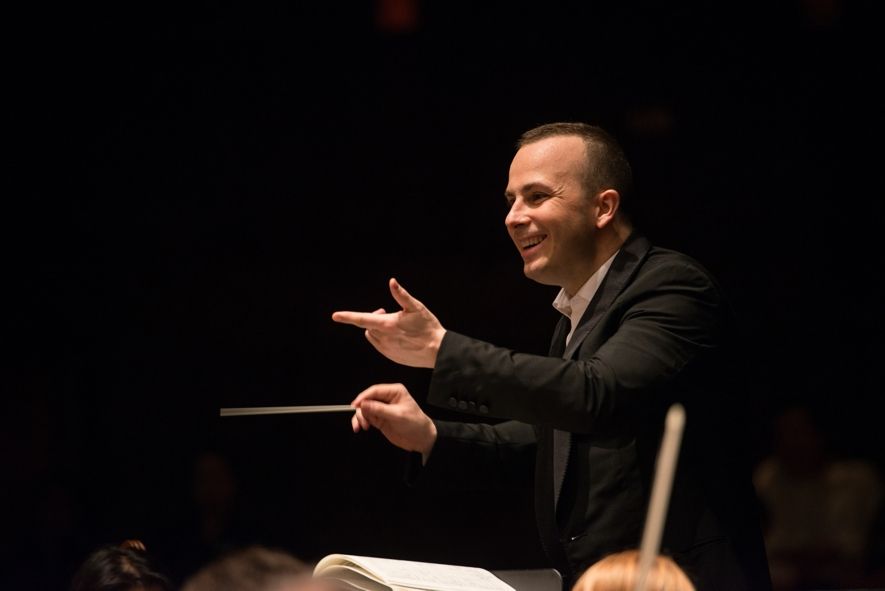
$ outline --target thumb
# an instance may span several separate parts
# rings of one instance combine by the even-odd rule
[[[419,310],[424,306],[421,302],[409,294],[398,282],[395,278],[391,278],[389,284],[390,290],[393,297],[405,312],[414,312]]]
[[[381,423],[385,422],[392,417],[394,412],[390,405],[383,402],[372,400],[364,400],[360,407],[363,416],[372,426],[379,427]]]

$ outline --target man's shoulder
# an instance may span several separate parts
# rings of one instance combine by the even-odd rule
[[[695,258],[680,251],[656,246],[652,246],[622,294],[622,302],[630,305],[637,304],[643,306],[648,305],[649,298],[663,297],[669,306],[673,305],[673,298],[686,298],[697,303],[707,310],[718,310],[717,317],[722,318],[728,317],[727,324],[733,327],[735,313],[731,299],[713,273]]]
[[[639,270],[639,274],[653,274],[665,276],[672,276],[711,284],[715,286],[717,282],[715,276],[700,262],[695,258],[677,250],[656,246],[652,246]]]
[[[677,269],[682,268],[687,270],[701,273],[708,276],[712,276],[705,266],[694,257],[681,251],[659,245],[653,242],[646,236],[638,231],[634,231],[621,246],[621,255],[629,259],[631,255],[639,261],[639,267],[647,270],[661,267]]]

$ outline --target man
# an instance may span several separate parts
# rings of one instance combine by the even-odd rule
[[[679,253],[654,247],[634,230],[622,207],[632,185],[631,167],[616,141],[602,129],[581,123],[553,123],[530,130],[519,139],[505,194],[511,207],[504,223],[523,260],[526,277],[562,289],[553,304],[563,315],[553,337],[549,356],[521,354],[446,330],[431,312],[391,278],[390,290],[401,311],[335,312],[333,320],[366,328],[366,337],[377,350],[399,364],[433,369],[427,402],[476,416],[509,420],[492,425],[431,421],[401,384],[376,384],[355,397],[354,431],[376,427],[395,445],[420,454],[427,473],[452,467],[455,457],[486,460],[492,465],[534,451],[536,520],[545,550],[567,586],[592,563],[611,553],[639,546],[665,412],[674,401],[685,405],[687,420],[662,546],[692,578],[699,589],[769,589],[770,585],[748,468],[739,462],[739,404],[731,387],[740,377],[734,368],[733,320],[715,282],[698,263]]]

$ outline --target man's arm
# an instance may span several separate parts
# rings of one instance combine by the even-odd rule
[[[432,420],[427,416],[402,384],[376,384],[361,392],[351,404],[357,409],[351,421],[354,432],[375,427],[392,443],[403,450],[421,453],[422,465],[426,463],[440,435],[447,437],[443,454],[448,455],[460,449],[469,449],[475,442],[481,442],[481,446],[466,454],[455,453],[465,458],[491,454],[493,460],[501,460],[503,455],[521,455],[534,444],[534,432],[531,426],[514,422],[494,425],[478,424],[465,424]],[[392,360],[406,365],[432,367],[445,331],[434,315],[419,301],[407,293],[394,278],[388,283],[392,296],[402,308],[401,312],[387,313],[382,307],[371,313],[349,312],[335,312],[332,320],[364,328],[367,338],[377,350]],[[438,434],[437,426],[443,431]]]
[[[605,340],[587,349],[593,353],[574,360],[519,353],[446,330],[422,303],[411,296],[391,278],[390,291],[403,310],[392,315],[380,310],[373,313],[335,312],[333,320],[365,328],[368,340],[384,355],[401,364],[434,368],[428,402],[485,418],[509,419],[586,434],[595,431],[626,410],[630,412],[656,402],[648,397],[655,388],[673,379],[702,354],[718,347],[722,329],[722,310],[719,291],[707,274],[681,257],[645,268],[612,305],[601,323],[615,326],[598,329],[611,331]]]
[[[513,420],[494,424],[484,424],[434,420],[438,430],[438,436],[428,464],[429,470],[422,469],[422,463],[416,459],[407,466],[406,481],[411,486],[442,487],[448,490],[476,490],[505,489],[515,486],[528,486],[531,481],[534,463],[536,438],[534,427]]]
[[[624,291],[588,339],[595,340],[580,359],[565,359],[520,353],[448,331],[441,344],[427,399],[430,403],[483,417],[505,418],[581,433],[594,432],[618,417],[659,402],[650,398],[658,387],[680,376],[684,369],[700,357],[719,346],[722,323],[718,289],[703,272],[689,265],[676,262],[646,271]],[[610,333],[605,339],[599,331]]]

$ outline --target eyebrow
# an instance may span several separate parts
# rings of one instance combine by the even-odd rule
[[[519,191],[524,193],[536,188],[541,188],[546,191],[553,192],[557,190],[556,188],[548,185],[540,181],[534,181],[526,184],[520,187]],[[512,191],[505,190],[504,195],[505,199],[512,199],[516,194]]]

